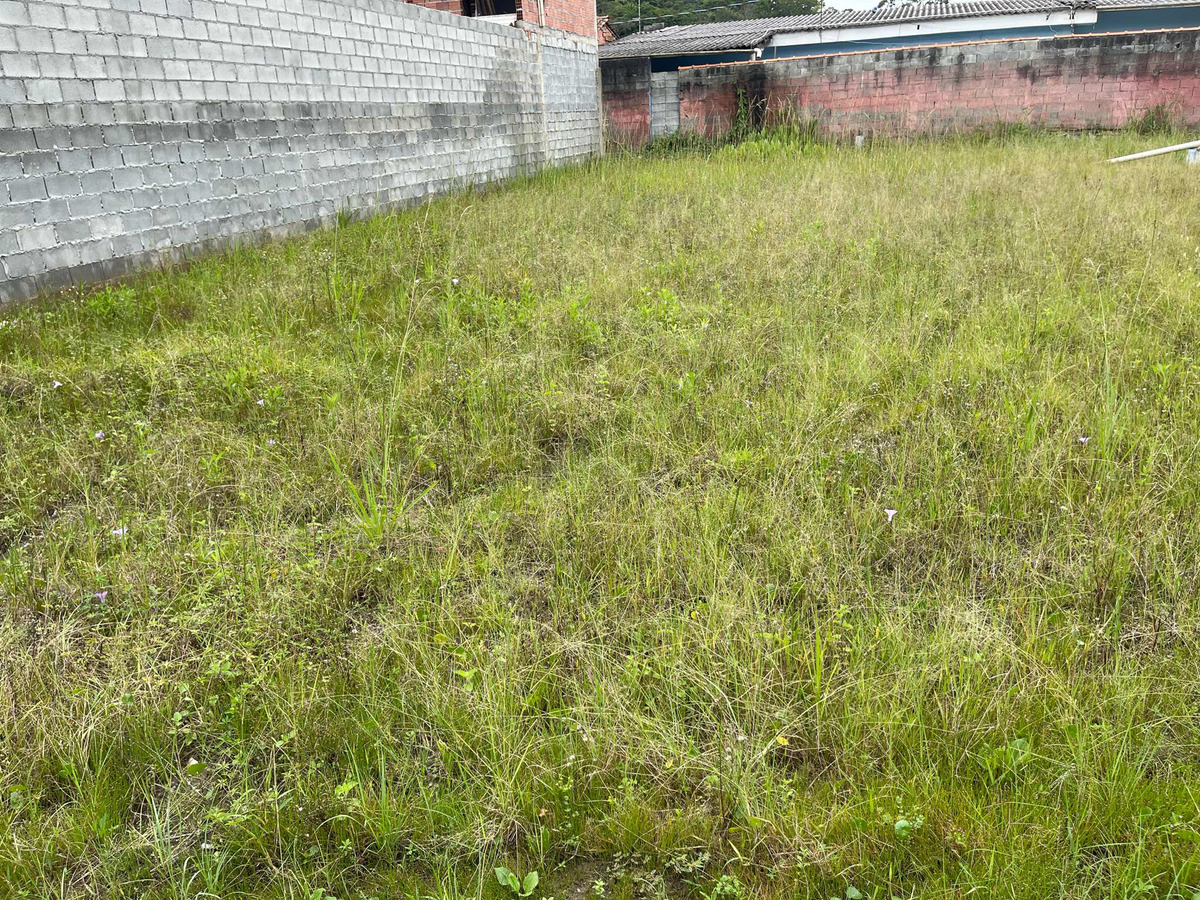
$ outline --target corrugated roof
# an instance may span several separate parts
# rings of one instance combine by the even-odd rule
[[[1151,8],[1182,7],[1200,5],[1200,0],[1096,0],[1095,7],[1101,10],[1110,10],[1132,8]]]
[[[1073,9],[1106,9],[1185,6],[1196,5],[1200,0],[965,0],[961,2],[932,1],[863,11],[824,10],[813,14],[676,26],[632,34],[601,46],[599,52],[601,58],[678,55],[751,49],[764,45],[775,34],[872,25],[984,16],[1058,12]]]

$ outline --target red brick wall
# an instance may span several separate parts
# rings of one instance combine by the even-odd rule
[[[596,10],[595,0],[540,0],[516,0],[517,15],[520,20],[566,31],[592,38],[597,37]],[[404,0],[424,7],[463,15],[466,10],[465,0]]]
[[[737,112],[739,94],[747,99],[750,108],[769,120],[785,111],[817,120],[823,131],[834,136],[854,133],[901,134],[934,134],[1004,123],[1071,129],[1122,127],[1157,106],[1164,106],[1181,122],[1200,125],[1200,29],[1165,32],[1001,41],[692,68],[680,71],[681,128],[716,135],[728,130]],[[633,122],[632,100],[605,84],[606,117],[610,124]]]
[[[645,57],[625,60],[607,60],[601,62],[601,86],[605,139],[607,143],[625,146],[638,146],[647,142],[650,137],[650,63]]]
[[[595,39],[597,35],[596,26],[596,0],[539,0],[522,0],[522,20],[570,32]]]

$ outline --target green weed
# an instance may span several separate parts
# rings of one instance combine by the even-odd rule
[[[0,897],[449,899],[524,896],[635,898],[1191,897],[1200,887],[1200,651],[1200,225],[1195,214],[1197,175],[1176,158],[1109,167],[1103,159],[1158,143],[1162,137],[1016,134],[860,149],[818,143],[803,124],[675,152],[611,158],[301,237],[2,312],[0,351]]]

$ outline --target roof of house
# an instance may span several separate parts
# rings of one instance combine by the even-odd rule
[[[1112,9],[1193,6],[1200,0],[964,0],[960,2],[926,1],[863,11],[824,10],[810,14],[667,27],[631,34],[599,47],[601,59],[651,56],[672,56],[756,48],[765,44],[776,34],[851,27],[985,16],[1060,12],[1075,9]]]

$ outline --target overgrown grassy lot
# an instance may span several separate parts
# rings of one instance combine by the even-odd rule
[[[1112,168],[1103,157],[1159,143],[1155,138],[1034,136],[852,150],[766,137],[707,153],[613,159],[33,306],[4,312],[0,342],[0,896],[18,897],[510,898],[493,869],[540,873],[534,900],[963,897],[1190,897],[1200,886],[1200,580],[1197,527],[1200,498],[1200,173],[1172,157]]]

